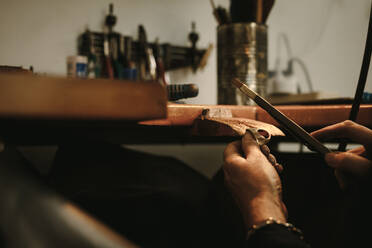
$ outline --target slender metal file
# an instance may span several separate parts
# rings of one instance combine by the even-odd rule
[[[327,153],[332,152],[316,139],[313,137],[301,127],[278,110],[272,105],[267,101],[259,95],[250,89],[247,85],[243,83],[239,80],[235,78],[232,82],[239,89],[250,98],[259,106],[269,113],[275,120],[285,128],[286,128],[288,132],[305,145],[311,150],[315,151],[323,155]]]

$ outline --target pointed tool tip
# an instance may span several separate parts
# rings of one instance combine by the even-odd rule
[[[235,78],[232,80],[232,84],[236,86],[238,88],[240,88],[243,84],[239,79]]]
[[[253,100],[254,100],[257,95],[257,93],[256,93],[252,90],[245,84],[238,79],[236,78],[235,77],[232,81],[232,85],[233,84],[241,91],[246,95]]]

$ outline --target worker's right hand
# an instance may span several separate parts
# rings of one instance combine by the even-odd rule
[[[344,152],[335,152],[326,154],[325,159],[326,163],[331,167],[335,169],[335,175],[341,188],[345,190],[360,186],[372,179],[371,174],[372,176],[372,130],[351,121],[346,121],[323,128],[312,133],[312,136],[320,140],[329,140],[335,138],[347,138],[363,146]]]

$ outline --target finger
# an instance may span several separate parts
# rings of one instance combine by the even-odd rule
[[[282,173],[283,169],[284,169],[282,165],[278,163],[277,162],[274,166],[274,167],[276,170],[278,174]]]
[[[359,146],[359,147],[352,149],[348,150],[347,152],[353,153],[359,155],[364,152],[365,152],[365,150],[364,146]]]
[[[225,149],[223,154],[225,163],[230,164],[232,164],[233,163],[235,159],[240,158],[243,156],[241,146],[241,141],[235,141],[233,142],[228,144]]]
[[[225,149],[223,154],[224,156],[224,160],[228,157],[234,155],[242,155],[241,142],[240,140],[236,141],[235,141],[228,144]]]
[[[360,146],[360,147],[355,148],[347,151],[347,152],[355,154],[361,156],[368,158],[366,151],[364,146]]]
[[[254,138],[250,132],[246,132],[242,139],[242,148],[241,146],[244,155],[245,155],[246,158],[251,155],[257,154],[257,152],[261,153],[259,146],[257,142]]]
[[[330,153],[326,154],[325,159],[325,160],[330,167],[343,171],[351,173],[355,175],[363,176],[364,175],[370,171],[372,166],[371,161],[363,157],[356,155],[352,153],[344,152],[340,152],[342,153]]]
[[[311,133],[312,136],[318,139],[323,140],[327,140],[337,138],[347,138],[351,140],[360,144],[367,145],[372,144],[372,130],[351,121],[345,121],[343,122],[326,127]]]
[[[277,164],[277,162],[275,156],[271,154],[270,153],[267,157],[268,161],[273,165]]]
[[[268,146],[266,145],[261,145],[260,148],[262,152],[265,156],[269,156],[270,154],[270,150]]]

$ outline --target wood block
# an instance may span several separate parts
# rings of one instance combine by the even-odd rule
[[[161,125],[168,126],[166,125],[183,126],[192,126],[195,120],[199,118],[205,109],[225,109],[231,111],[232,115],[236,117],[244,118],[249,119],[256,119],[256,106],[247,106],[225,105],[200,105],[186,104],[182,104],[168,103],[168,115],[167,119],[146,121],[140,123],[146,125]]]
[[[285,136],[285,134],[278,128],[270,124],[250,119],[238,118],[234,117],[228,118],[208,117],[210,118],[199,118],[195,120],[192,133],[193,135],[204,136],[243,136],[245,133],[247,128],[256,128],[265,130],[273,136]]]
[[[47,77],[31,75],[0,74],[0,118],[35,119],[89,120],[146,120],[151,119],[166,118],[167,110],[167,98],[165,88],[158,83],[150,82],[139,82],[99,79],[85,79],[54,77]]]

